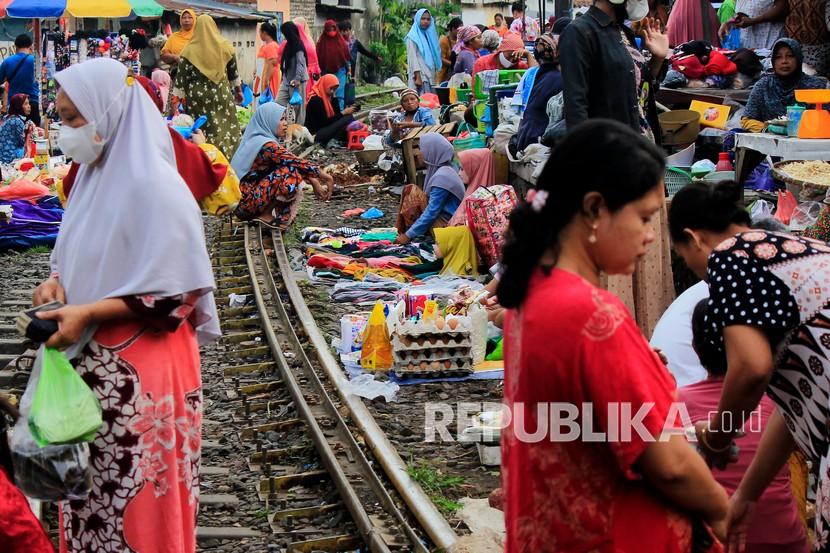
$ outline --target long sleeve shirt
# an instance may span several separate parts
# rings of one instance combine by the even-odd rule
[[[368,49],[357,39],[353,39],[349,45],[351,57],[350,66],[351,64],[351,72],[354,77],[355,71],[358,55],[359,53],[366,56],[378,62],[379,57]]]
[[[460,204],[460,200],[448,190],[434,186],[430,190],[428,204],[425,210],[405,234],[411,240],[426,234],[432,227],[439,217],[448,220],[452,217]]]
[[[308,71],[307,58],[305,54],[298,51],[292,60],[286,60],[286,67],[283,78],[287,82],[296,81],[299,83],[307,82],[308,78]]]

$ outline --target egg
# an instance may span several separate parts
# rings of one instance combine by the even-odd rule
[[[432,369],[435,370],[439,370],[441,367],[441,363],[437,361],[433,361],[431,365]]]
[[[451,318],[446,321],[448,326],[450,330],[456,330],[459,324],[459,320],[455,318]]]
[[[429,367],[429,366],[428,362],[424,361],[423,360],[420,364],[420,368],[424,370],[428,369]]]
[[[452,364],[451,360],[448,360],[444,361],[444,366],[446,369],[450,369],[452,365]]]
[[[410,362],[407,367],[408,370],[413,370],[415,369],[415,365],[411,362]]]
[[[445,320],[443,316],[439,316],[436,318],[435,325],[436,327],[439,331],[444,329],[445,324]]]

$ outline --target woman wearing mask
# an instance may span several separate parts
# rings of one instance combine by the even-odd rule
[[[28,119],[31,109],[28,94],[16,94],[11,98],[8,113],[4,116],[0,130],[0,163],[11,163],[17,159],[25,157],[26,146],[30,141],[36,125]]]
[[[285,45],[280,60],[280,70],[282,74],[282,78],[276,98],[276,102],[283,106],[289,106],[294,112],[294,123],[304,126],[305,120],[306,90],[306,83],[308,79],[307,57],[304,45],[297,26],[289,21],[281,25],[281,31],[285,39]],[[298,105],[289,104],[295,92],[301,96],[302,100]]]
[[[338,140],[345,144],[347,140],[347,126],[354,121],[355,107],[351,106],[341,111],[336,95],[339,89],[339,83],[335,75],[326,74],[314,86],[306,110],[306,127],[315,137],[315,142],[326,145],[332,140]]]
[[[414,184],[407,185],[402,192],[400,209],[397,224],[399,233],[395,242],[399,244],[405,244],[425,235],[436,226],[444,227],[449,219],[453,216],[465,194],[465,186],[453,165],[454,151],[451,144],[440,133],[430,133],[423,136],[420,141],[420,156],[426,166],[426,173],[423,192]]]
[[[768,121],[786,115],[786,107],[795,104],[795,91],[801,89],[818,89],[827,88],[828,82],[823,77],[809,76],[802,71],[803,56],[800,44],[792,39],[785,38],[777,40],[772,50],[772,59],[773,73],[764,75],[753,87],[741,120],[743,128],[752,132],[764,132]]]
[[[612,294],[600,288],[600,273],[630,274],[655,237],[650,222],[663,205],[664,153],[640,134],[614,121],[594,120],[574,129],[553,152],[540,177],[538,191],[512,212],[502,260],[503,272],[496,292],[501,305],[509,309],[505,323],[505,402],[514,422],[502,430],[502,475],[505,499],[506,553],[525,551],[608,551],[691,552],[704,550],[705,522],[722,536],[728,498],[700,457],[681,433],[663,431],[676,428],[674,381],[656,353],[651,350],[626,307]],[[541,409],[556,410],[560,404],[574,409],[568,415],[595,429],[623,428],[622,407],[642,414],[640,430],[615,434],[607,430],[606,439],[570,433],[566,426],[545,423]]]
[[[238,73],[235,50],[231,43],[221,36],[214,20],[209,15],[201,15],[197,19],[193,38],[181,54],[181,59],[175,80],[175,95],[184,99],[187,105],[187,112],[197,117],[201,115],[207,115],[207,121],[202,129],[208,140],[229,158],[235,153],[241,133],[236,114],[234,95],[237,102],[241,103],[242,99],[241,83]]]
[[[436,80],[437,72],[441,70],[442,62],[441,50],[435,24],[430,13],[427,9],[421,9],[416,12],[413,23],[405,39],[407,51],[408,86],[420,95],[432,92],[434,86],[438,85],[440,81]]]
[[[742,187],[730,181],[710,187],[692,183],[673,196],[669,217],[671,234],[675,249],[696,274],[709,282],[710,295],[705,340],[727,356],[727,374],[716,413],[711,414],[708,422],[697,425],[698,443],[711,465],[722,468],[732,461],[729,450],[735,434],[766,392],[779,409],[770,418],[754,458],[731,500],[729,518],[730,542],[741,543],[753,519],[757,501],[797,447],[817,471],[813,551],[827,551],[830,528],[828,454],[830,416],[828,409],[830,343],[827,332],[830,297],[826,279],[830,245],[815,240],[750,228],[750,219],[742,204]],[[727,427],[724,421],[735,421]]]
[[[538,142],[548,126],[549,119],[546,110],[549,99],[562,91],[562,78],[559,68],[558,36],[544,34],[535,42],[534,56],[539,64],[537,68],[528,70],[528,75],[532,71],[531,78],[524,77],[523,87],[529,87],[529,94],[524,113],[519,126],[517,147],[519,151],[524,150],[528,145]]]
[[[477,59],[474,65],[472,74],[473,78],[479,71],[510,69],[526,69],[534,67],[538,64],[535,59],[525,48],[524,43],[519,35],[509,31],[503,38],[496,52],[490,55],[481,57]]]
[[[348,45],[338,31],[336,22],[330,19],[325,22],[324,32],[318,40],[316,49],[322,74],[334,74],[338,80],[339,86],[336,93],[336,97],[341,110],[345,109],[344,95],[351,57]]]
[[[169,132],[148,94],[117,60],[105,58],[77,64],[55,75],[60,88],[55,104],[62,121],[59,143],[61,150],[81,164],[52,257],[52,276],[35,290],[34,306],[60,299],[66,306],[39,316],[57,322],[59,328],[46,345],[64,349],[102,404],[104,422],[91,447],[92,491],[87,499],[61,503],[61,551],[196,551],[195,525],[198,505],[202,407],[199,348],[221,334],[212,292],[215,287],[210,259],[207,254],[200,210],[178,173],[171,154]]]
[[[479,51],[482,45],[481,32],[476,26],[465,26],[458,30],[458,39],[453,49],[457,56],[454,68],[454,74],[463,73],[472,74],[473,68],[476,61],[480,56]]]
[[[232,161],[232,167],[241,178],[240,183],[241,199],[233,215],[242,220],[254,220],[269,228],[284,230],[290,226],[296,215],[302,196],[302,184],[305,179],[313,186],[315,195],[322,200],[330,199],[333,189],[333,179],[308,161],[298,158],[279,145],[277,140],[285,137],[287,126],[284,116],[285,108],[279,104],[270,102],[257,109],[243,136],[240,147]],[[326,184],[324,189],[321,180]]]

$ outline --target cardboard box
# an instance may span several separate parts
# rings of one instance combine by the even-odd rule
[[[690,106],[690,110],[694,111],[700,114],[700,125],[710,127],[724,129],[728,120],[731,106],[706,102],[698,100],[693,100]]]

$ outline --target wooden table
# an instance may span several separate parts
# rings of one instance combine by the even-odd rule
[[[419,145],[420,137],[426,134],[437,132],[445,136],[449,136],[454,134],[457,126],[457,122],[453,122],[442,125],[425,126],[413,129],[401,140],[404,166],[409,183],[418,184],[418,172],[416,160],[416,156],[420,150]]]

